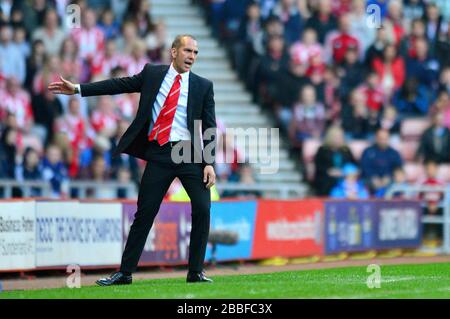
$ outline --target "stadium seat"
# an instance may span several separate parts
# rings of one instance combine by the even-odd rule
[[[321,140],[315,139],[308,139],[303,142],[303,146],[302,150],[303,154],[303,160],[305,164],[313,161],[314,157],[317,152],[318,148],[320,147],[322,143]]]
[[[404,161],[414,161],[415,156],[419,145],[419,142],[415,140],[410,140],[408,141],[403,141],[392,146],[399,152],[401,156]]]
[[[413,162],[406,162],[403,167],[405,172],[407,182],[414,183],[420,182],[424,180],[425,178],[425,173],[423,165],[419,163]]]
[[[448,183],[450,182],[450,164],[441,164],[438,169],[437,176],[440,181]]]
[[[410,119],[405,119],[402,121],[401,130],[401,137],[406,140],[419,140],[423,132],[429,127],[430,123],[428,119],[426,118],[408,118]]]
[[[348,145],[355,159],[359,161],[365,149],[371,145],[369,141],[365,140],[354,140],[350,142],[349,143]]]

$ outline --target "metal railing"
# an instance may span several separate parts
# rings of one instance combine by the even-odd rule
[[[402,193],[404,198],[418,198],[419,194],[429,192],[442,193],[443,197],[438,206],[442,208],[443,214],[442,216],[422,216],[422,224],[440,224],[443,228],[443,244],[441,248],[431,249],[433,252],[450,254],[450,187],[446,186],[415,185],[394,185],[386,192],[385,199],[392,199],[396,193]],[[422,250],[431,250],[425,248]]]
[[[75,198],[84,199],[88,198],[105,199],[112,199],[117,198],[117,194],[119,190],[124,190],[127,199],[136,199],[138,190],[134,183],[122,183],[114,181],[101,182],[72,180],[68,182],[67,188],[68,198]],[[259,183],[252,185],[248,185],[237,183],[223,183],[219,182],[216,185],[218,192],[227,191],[257,191],[263,193],[263,197],[271,197],[279,199],[298,198],[304,198],[309,190],[303,185],[291,185],[281,184]],[[43,197],[50,198],[54,197],[50,183],[43,181],[32,181],[0,180],[0,193],[2,198],[12,198],[15,189],[19,189],[23,197],[33,197],[33,192],[39,191],[39,197]]]
[[[273,197],[278,199],[299,198],[303,198],[307,195],[308,189],[306,186],[302,185],[270,184],[272,183],[260,183],[252,185],[243,184],[235,183],[217,183],[216,186],[218,191],[256,191],[260,192],[265,193],[265,197]]]
[[[85,198],[108,199],[113,199],[117,198],[118,191],[123,190],[125,194],[127,194],[126,198],[136,198],[137,190],[135,183],[122,183],[114,181],[99,182],[91,181],[69,181],[66,186],[67,192],[67,197],[72,198],[87,199]],[[0,194],[6,199],[11,198],[19,191],[22,197],[32,197],[55,198],[50,183],[45,181],[28,181],[6,180],[0,180]],[[39,195],[34,194],[39,193]]]

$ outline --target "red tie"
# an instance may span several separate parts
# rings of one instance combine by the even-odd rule
[[[178,104],[178,100],[180,93],[180,82],[181,76],[179,73],[176,77],[163,106],[161,109],[157,119],[151,132],[148,139],[151,141],[155,139],[155,135],[158,142],[161,146],[165,144],[169,141],[171,129],[176,110]]]

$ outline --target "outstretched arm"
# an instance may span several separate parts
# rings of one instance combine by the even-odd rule
[[[91,83],[81,84],[76,84],[64,79],[61,75],[61,81],[50,83],[48,87],[49,90],[56,94],[60,94],[71,95],[79,93],[83,96],[111,95],[116,94],[140,92],[142,87],[143,79],[143,71],[130,77],[115,78]]]

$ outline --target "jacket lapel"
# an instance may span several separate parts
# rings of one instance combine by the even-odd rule
[[[154,104],[160,88],[169,68],[169,65],[164,65],[154,73],[153,72],[153,76],[150,76],[151,80],[148,93],[146,93],[147,100],[151,98],[152,98],[152,101],[145,101],[144,104],[146,107],[146,114],[148,115],[148,119],[152,117],[152,112],[153,104]]]
[[[190,72],[189,79],[189,88],[187,106],[187,123],[189,128],[190,126],[193,110],[195,103],[195,99],[197,95],[196,92],[198,83],[196,79],[196,75],[194,73]]]

